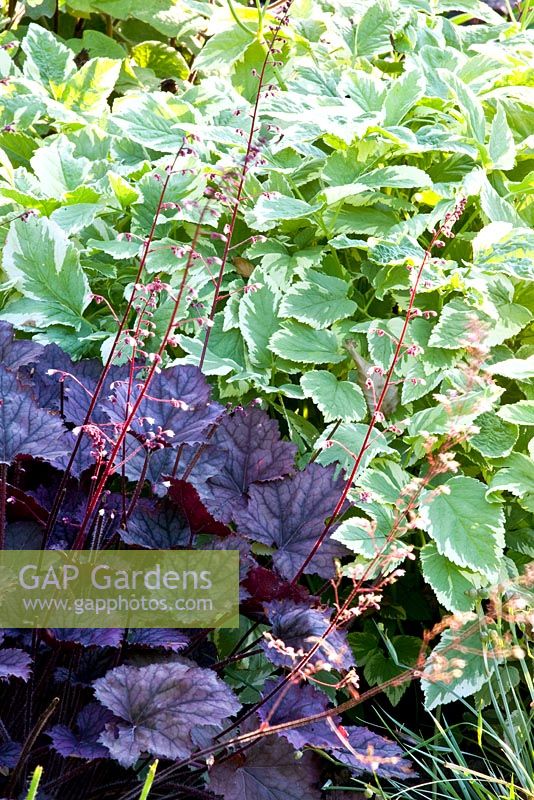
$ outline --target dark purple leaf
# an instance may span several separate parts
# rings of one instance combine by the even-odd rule
[[[5,367],[11,370],[15,371],[21,366],[33,363],[38,359],[43,349],[42,345],[30,340],[14,340],[14,331],[13,326],[4,321],[0,321],[0,362]]]
[[[66,420],[79,426],[84,422],[95,387],[103,368],[101,362],[95,359],[85,359],[74,363],[67,354],[54,344],[50,344],[45,347],[33,373],[33,380],[36,398],[40,407],[53,410],[62,411]],[[102,421],[106,418],[97,412],[93,419],[97,421]]]
[[[72,730],[65,725],[59,724],[52,727],[48,733],[52,741],[52,747],[61,755],[65,757],[72,757],[90,760],[109,757],[109,750],[99,742],[99,738],[106,725],[114,719],[112,712],[97,703],[90,703],[78,714],[76,719],[75,730]]]
[[[50,549],[70,549],[85,513],[88,501],[88,496],[80,487],[77,481],[72,480],[68,483],[68,488],[61,506],[61,513],[54,527],[53,535],[49,545]],[[105,492],[102,497],[98,511],[103,511],[103,515],[97,514],[100,543],[107,541],[117,529],[121,521],[122,505],[122,497],[118,494]],[[60,475],[56,473],[45,484],[38,487],[32,494],[42,507],[50,510],[53,506],[59,484]]]
[[[374,733],[365,727],[353,726],[342,727],[338,716],[331,716],[332,725],[324,719],[298,727],[282,731],[280,735],[284,737],[298,750],[306,746],[318,747],[328,750],[333,756],[358,774],[374,771],[383,778],[393,777],[404,779],[414,775],[409,761],[403,758],[403,751],[397,744],[388,739]],[[325,694],[308,684],[302,685],[289,684],[260,707],[259,713],[262,721],[267,721],[271,726],[294,722],[309,716],[324,713],[330,704]],[[265,684],[263,695],[267,696],[276,684],[273,680]]]
[[[83,649],[77,656],[76,663],[71,668],[65,667],[60,667],[55,670],[54,676],[55,680],[59,683],[67,682],[73,685],[85,687],[90,687],[95,680],[105,675],[109,669],[113,667],[116,663],[117,652],[115,648],[106,647],[100,648]]]
[[[77,478],[87,469],[94,467],[97,458],[93,455],[94,449],[94,444],[88,436],[84,434],[79,445],[73,462],[71,466],[71,474]],[[77,440],[78,436],[70,431],[65,431],[62,438],[66,448],[66,453],[56,458],[51,462],[53,466],[63,471],[66,470],[67,466],[70,462],[71,453]]]
[[[20,678],[25,681],[29,679],[31,671],[31,659],[28,653],[18,649],[12,648],[0,648],[0,680],[7,679],[11,677]]]
[[[183,443],[194,444],[204,441],[207,428],[216,421],[224,409],[217,403],[210,401],[210,388],[199,368],[189,365],[180,365],[163,370],[154,375],[147,392],[140,404],[136,420],[132,421],[131,430],[144,442],[150,442],[158,432],[163,432],[163,441],[175,447]],[[126,417],[127,400],[134,404],[142,390],[142,380],[136,379],[129,397],[128,386],[124,381],[117,382],[113,389],[113,396],[104,406],[110,418],[117,422],[123,422]]]
[[[281,578],[271,570],[255,564],[249,571],[243,584],[248,591],[251,602],[261,604],[275,600],[289,599],[295,602],[306,602],[309,598],[309,593],[306,588],[300,585]]]
[[[97,699],[121,719],[117,724],[108,726],[100,739],[109,749],[113,757],[125,767],[134,764],[141,754],[147,752],[154,756],[173,759],[184,758],[190,755],[195,747],[190,734],[196,726],[217,725],[238,711],[240,706],[231,690],[210,670],[200,668],[189,662],[177,661],[140,667],[122,666],[107,673],[105,677],[96,681],[94,685]]]
[[[50,629],[50,630],[56,641],[66,642],[83,645],[85,647],[112,647],[116,648],[120,646],[124,633],[123,629],[107,628],[109,629],[89,629],[61,628],[59,629]]]
[[[411,763],[403,757],[403,750],[398,744],[386,738],[374,733],[367,728],[358,726],[347,726],[345,730],[347,735],[347,746],[345,747],[339,742],[339,747],[330,748],[332,755],[358,775],[368,772],[375,772],[384,778],[393,777],[403,779],[414,777],[414,773]]]
[[[261,739],[251,747],[215,766],[210,771],[210,789],[227,800],[320,800],[320,793],[317,787],[319,779],[319,770],[314,755],[307,751],[298,760],[295,751],[289,743],[271,734]]]
[[[165,498],[156,502],[146,498],[141,498],[136,504],[133,512],[127,522],[125,529],[121,528],[119,532],[121,537],[125,543],[151,549],[174,549],[187,546],[190,541],[191,533],[188,522],[176,507]]]
[[[240,533],[256,541],[276,548],[273,558],[273,563],[283,577],[291,580],[296,574],[324,529],[326,519],[332,514],[343,488],[343,479],[334,477],[335,468],[311,463],[301,472],[290,478],[251,486],[249,492],[250,498],[246,507],[236,511],[234,518]],[[334,557],[342,555],[346,552],[343,547],[328,536],[306,568],[306,573],[316,573],[328,579],[334,575]]]
[[[48,412],[39,408],[28,390],[21,385],[15,374],[0,366],[0,403],[2,412],[0,416],[0,463],[9,464],[19,455],[28,455],[49,461],[65,453],[65,444],[60,440],[65,429],[61,420]]]
[[[36,523],[25,520],[23,521],[11,523],[6,526],[6,535],[5,546],[7,550],[40,550],[43,542],[44,529]]]
[[[187,519],[192,534],[207,533],[222,536],[226,536],[230,534],[230,529],[221,523],[216,521],[203,504],[196,489],[190,484],[182,480],[171,479],[171,485],[169,491],[169,498],[181,511]]]
[[[211,439],[197,466],[192,472],[191,481],[197,488],[201,498],[215,518],[223,522],[231,522],[237,511],[245,507],[248,492],[252,484],[279,478],[293,471],[296,446],[281,439],[277,422],[259,408],[250,408],[245,410],[237,410],[230,416],[223,419]],[[204,461],[210,460],[211,452],[224,453],[224,459],[219,472],[205,482],[204,469]]]
[[[317,609],[313,609],[303,604],[296,604],[287,600],[270,602],[266,607],[268,619],[272,627],[270,634],[263,645],[266,656],[276,665],[292,667],[320,641],[330,624],[329,614]],[[321,643],[311,659],[311,663],[318,668],[323,662],[335,669],[350,669],[354,664],[353,656],[344,632],[335,629]]]
[[[309,684],[302,685],[290,683],[280,689],[279,692],[260,706],[258,714],[263,722],[267,722],[272,726],[293,722],[313,715],[323,713],[330,706],[326,695]],[[327,747],[331,744],[334,735],[325,719],[296,728],[284,730],[280,733],[298,750],[306,746]],[[278,682],[268,680],[261,695],[266,696],[274,689]],[[334,720],[338,725],[338,718]]]
[[[164,628],[154,628],[152,629],[129,629],[127,638],[128,644],[144,648],[160,648],[177,652],[188,646],[190,640],[188,635],[184,632],[178,629]]]
[[[9,769],[13,769],[17,764],[22,750],[22,746],[20,743],[12,742],[8,742],[0,745],[0,767]]]

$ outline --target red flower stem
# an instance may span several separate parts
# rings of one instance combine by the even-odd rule
[[[170,319],[166,330],[152,364],[149,369],[142,388],[125,421],[121,427],[121,431],[111,451],[106,467],[98,483],[92,500],[88,503],[85,514],[72,549],[83,549],[86,528],[95,510],[108,479],[112,471],[114,462],[128,431],[147,392],[153,377],[157,369],[169,338],[175,327],[175,323],[179,308],[185,289],[190,269],[194,261],[194,257],[204,215],[208,207],[206,204],[195,232],[188,258]]]
[[[46,549],[61,507],[67,484],[72,468],[84,434],[83,427],[89,423],[104,383],[112,364],[120,338],[125,327],[136,296],[135,285],[120,323],[111,349],[92,396],[88,410],[75,443],[60,484],[55,497],[53,506],[50,513],[44,537],[43,549]],[[145,241],[145,245],[136,276],[135,284],[140,283],[151,244],[153,240],[158,219],[164,200],[166,191],[177,160],[181,153],[184,145],[183,143],[175,156],[163,183],[157,207],[148,237]]]
[[[262,88],[268,63],[271,58],[273,49],[285,19],[285,13],[278,24],[268,45],[267,52],[258,77],[258,90],[256,94],[245,156],[238,183],[230,222],[220,266],[209,316],[209,320],[213,322],[219,300],[223,278],[232,242],[236,221],[242,198],[244,185],[248,171],[259,112]],[[198,367],[202,369],[206,356],[211,330],[209,326],[206,331]]]
[[[342,492],[333,512],[320,535],[292,580],[293,585],[298,581],[306,568],[315,556],[332,527],[336,522],[346,500],[354,479],[359,469],[381,410],[381,408],[391,383],[393,374],[397,365],[410,320],[422,274],[431,256],[431,252],[435,243],[440,237],[441,227],[434,233],[430,243],[426,250],[410,293],[410,298],[402,330],[397,343],[396,348],[379,397],[371,417],[364,440]]]

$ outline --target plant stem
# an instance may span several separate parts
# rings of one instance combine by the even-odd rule
[[[35,800],[40,782],[43,773],[43,769],[41,766],[37,766],[34,771],[31,782],[26,799],[27,800]]]
[[[7,464],[0,464],[0,550],[5,549],[6,510],[7,488]]]
[[[84,434],[83,428],[90,420],[107,376],[113,362],[120,338],[126,326],[128,318],[136,297],[135,287],[127,303],[127,306],[120,323],[109,354],[94,391],[90,404],[74,446],[55,498],[49,517],[45,532],[43,549],[46,549],[60,509],[73,465]],[[134,284],[140,283],[148,255],[155,233],[157,222],[164,200],[167,188],[177,160],[181,154],[185,144],[184,141],[175,156],[163,183],[162,188],[149,234],[145,242],[145,246],[141,257]]]
[[[151,766],[149,770],[141,793],[140,800],[147,800],[149,793],[153,783],[156,771],[159,761],[156,759]]]
[[[411,318],[411,313],[414,307],[415,300],[423,272],[429,260],[436,241],[440,238],[442,226],[434,234],[421,262],[411,292],[402,330],[398,339],[395,351],[385,378],[383,387],[370,420],[365,437],[340,497],[332,514],[311,550],[293,578],[292,583],[297,582],[318,551],[338,517],[343,508],[353,482],[359,470],[366,451],[369,445],[372,433],[381,414],[381,409],[387,394],[402,350],[403,344]]]
[[[48,707],[41,715],[27,737],[19,757],[19,759],[12,773],[7,789],[7,794],[12,795],[17,785],[20,776],[25,764],[26,759],[37,739],[58,707],[60,701],[57,696]]]
[[[232,239],[243,194],[244,186],[249,167],[258,118],[261,93],[268,63],[272,55],[272,51],[285,18],[283,16],[276,28],[268,47],[258,78],[258,88],[251,117],[251,123],[244,160],[242,167],[225,243],[224,250],[219,271],[216,282],[214,295],[208,320],[212,323],[215,315],[226,265],[232,243]],[[211,329],[207,327],[198,368],[202,369],[205,360]]]

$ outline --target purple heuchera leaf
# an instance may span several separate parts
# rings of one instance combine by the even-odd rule
[[[94,466],[96,459],[93,454],[94,450],[94,444],[88,436],[84,434],[79,445],[73,462],[70,469],[72,475],[77,478],[86,470]],[[66,453],[50,461],[52,465],[64,472],[70,462],[71,453],[77,440],[78,436],[67,430],[63,435],[62,441],[66,448]]]
[[[19,367],[36,362],[43,350],[43,346],[31,340],[14,340],[14,331],[13,326],[4,321],[0,321],[0,362],[5,367],[11,370],[16,371]]]
[[[59,683],[66,682],[70,684],[89,688],[95,680],[104,676],[110,668],[116,664],[116,650],[109,648],[92,648],[88,649],[83,649],[77,658],[74,666],[59,667],[55,670],[54,675],[55,680]]]
[[[2,412],[0,416],[0,464],[10,464],[19,455],[27,455],[50,461],[67,451],[61,437],[65,429],[61,420],[37,406],[29,390],[23,387],[18,380],[16,375],[0,365],[0,402]]]
[[[259,408],[250,408],[245,410],[237,410],[230,416],[223,419],[211,439],[209,445],[192,472],[191,481],[197,489],[201,498],[215,518],[226,523],[232,521],[237,511],[245,506],[249,489],[253,484],[279,478],[293,471],[296,446],[281,439],[277,422]],[[209,460],[213,452],[225,454],[219,471],[206,481],[204,477],[204,462]]]
[[[149,458],[146,470],[146,480],[150,482],[154,492],[160,496],[166,494],[168,488],[162,483],[173,475],[177,457],[177,450],[170,446],[157,450],[148,451],[135,437],[131,436],[126,439],[126,456],[125,471],[128,478],[137,481],[145,467],[145,460],[148,453]],[[196,458],[193,482],[202,485],[211,477],[217,474],[223,469],[226,457],[224,452],[213,449],[207,448],[202,443],[203,455],[201,464]],[[178,468],[175,475],[176,479],[181,479],[192,459],[196,457],[199,445],[190,446],[182,445],[179,450]]]
[[[122,539],[125,543],[149,549],[174,549],[187,546],[190,541],[191,531],[188,522],[178,508],[166,498],[155,502],[147,498],[141,498],[137,502],[133,512],[126,524],[126,528],[119,531]]]
[[[22,749],[22,744],[15,742],[8,742],[0,745],[0,767],[9,769],[13,769],[17,765]]]
[[[85,647],[119,647],[123,637],[124,629],[107,628],[109,629],[89,629],[61,628],[59,629],[50,629],[51,633],[57,641],[68,642],[82,645]]]
[[[335,715],[330,718],[337,731],[325,720],[320,720],[295,728],[282,731],[280,735],[287,739],[297,750],[307,746],[319,747],[328,750],[333,756],[358,774],[374,771],[383,778],[393,777],[404,779],[414,775],[410,762],[402,757],[404,752],[397,744],[386,738],[374,733],[367,728],[356,726],[341,726],[339,716]],[[268,721],[271,726],[292,722],[326,711],[329,705],[328,697],[308,684],[302,685],[290,684],[281,689],[281,693],[266,701],[259,709],[259,714],[262,721]],[[276,685],[276,681],[269,681],[264,688],[263,695],[267,696]]]
[[[166,628],[155,628],[151,629],[129,629],[127,638],[128,644],[145,648],[160,648],[177,652],[188,646],[190,640],[187,634],[178,629]]]
[[[121,666],[111,671],[94,683],[95,693],[98,700],[120,718],[116,724],[108,725],[100,741],[107,746],[114,758],[123,766],[132,766],[144,752],[164,758],[176,759],[188,757],[195,748],[190,734],[196,726],[216,725],[240,710],[240,704],[229,687],[210,670],[200,668],[190,662],[178,661],[141,667]]]
[[[296,574],[324,529],[325,521],[332,513],[343,489],[344,481],[334,477],[335,469],[312,463],[292,478],[255,485],[249,488],[250,498],[246,507],[236,511],[234,518],[240,533],[256,541],[277,548],[272,557],[274,565],[283,577],[291,580]],[[329,578],[334,575],[333,558],[346,552],[343,547],[328,536],[305,570],[306,573],[317,573],[322,577]]]
[[[40,550],[42,546],[44,531],[37,523],[27,520],[16,522],[6,525],[6,531],[5,546],[6,550]]]
[[[302,604],[296,604],[289,600],[271,602],[266,605],[267,615],[272,627],[270,634],[262,645],[266,655],[275,665],[294,667],[298,661],[316,645],[329,626],[330,622],[329,614]],[[311,663],[317,666],[321,663],[327,662],[333,669],[350,669],[354,664],[353,656],[344,632],[334,629],[322,643],[312,657]],[[276,644],[277,640],[282,642],[284,646]]]
[[[61,509],[61,514],[55,525],[50,542],[50,549],[69,549],[87,509],[88,497],[76,481],[70,481]],[[99,505],[99,511],[104,511],[99,519],[100,543],[106,541],[117,529],[121,519],[122,509],[122,497],[117,493],[110,493],[104,492]],[[48,479],[46,483],[40,486],[34,491],[30,493],[44,509],[52,509],[59,484],[59,476],[56,474]]]
[[[112,712],[95,702],[86,706],[77,716],[76,720],[75,731],[62,724],[54,725],[48,733],[52,741],[52,747],[61,755],[65,757],[74,757],[89,760],[100,758],[110,758],[109,750],[99,742],[99,738],[106,725],[114,719]]]
[[[165,369],[155,374],[139,407],[136,420],[132,421],[131,430],[142,441],[153,441],[153,436],[160,431],[164,432],[162,441],[175,447],[181,444],[196,444],[204,441],[208,427],[216,421],[224,409],[220,405],[210,400],[210,388],[202,373],[197,367],[190,365],[180,365]],[[111,420],[118,422],[124,422],[128,398],[128,385],[122,381],[115,384],[112,397],[104,406]],[[130,397],[130,402],[135,402],[141,392],[142,380],[136,379]]]
[[[38,404],[43,408],[57,411],[61,410],[66,420],[79,426],[84,422],[95,387],[102,370],[102,363],[95,359],[84,359],[74,363],[68,355],[55,344],[50,344],[45,347],[33,373],[34,390]],[[103,421],[107,418],[98,412],[102,405],[99,403],[93,419],[97,421]]]
[[[323,713],[330,706],[326,695],[309,684],[300,684],[290,683],[281,688],[279,692],[260,706],[258,713],[263,722],[267,722],[272,726],[296,721],[312,715]],[[284,730],[280,735],[287,739],[296,749],[301,749],[306,746],[327,747],[331,742],[333,734],[325,719],[296,728]],[[264,698],[281,682],[272,680],[266,683],[262,693]]]
[[[251,747],[215,766],[210,771],[210,789],[226,800],[320,800],[320,793],[317,784],[319,780],[319,770],[314,755],[306,751],[301,758],[297,759],[295,751],[289,743],[273,735],[261,739]],[[249,729],[253,729],[249,724],[241,730]]]
[[[11,677],[20,678],[25,681],[29,679],[31,671],[31,659],[28,653],[16,648],[2,648],[0,651],[0,680],[7,679]]]
[[[401,779],[405,779],[415,776],[411,763],[403,757],[403,749],[394,742],[384,737],[374,733],[365,727],[355,726],[346,726],[345,731],[347,735],[347,747],[343,747],[338,739],[338,745],[330,748],[333,756],[357,774],[362,774],[368,772],[375,772],[384,778],[395,777]]]

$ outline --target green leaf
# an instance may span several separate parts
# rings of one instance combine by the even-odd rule
[[[207,41],[194,62],[194,69],[207,73],[215,72],[216,73],[227,72],[229,67],[243,55],[254,39],[254,35],[249,33],[240,26],[235,25],[226,30],[216,34]]]
[[[140,199],[138,191],[132,186],[120,175],[111,171],[109,171],[107,175],[110,186],[122,208],[128,208],[131,204],[136,202]]]
[[[500,499],[500,493],[506,491],[521,499],[521,505],[530,512],[534,512],[534,461],[527,456],[519,453],[512,453],[506,461],[505,466],[493,476],[485,496],[491,501]]]
[[[438,73],[448,86],[451,93],[456,99],[458,105],[463,114],[467,124],[468,131],[472,137],[483,145],[485,138],[485,117],[482,105],[472,90],[456,75],[448,70],[439,69]]]
[[[499,272],[504,273],[512,277],[534,281],[534,234],[530,229],[522,227],[515,230],[510,222],[495,222],[484,227],[476,236],[473,242],[474,264],[479,268],[489,273]]]
[[[406,72],[394,82],[389,90],[384,104],[385,116],[385,125],[390,126],[399,125],[408,113],[425,94],[426,86],[426,81],[424,76],[417,68]]]
[[[347,422],[360,420],[366,415],[367,407],[364,396],[359,386],[351,382],[339,380],[330,372],[326,370],[312,370],[304,374],[301,379],[301,385],[306,396],[313,400],[323,415],[325,422],[340,420]]]
[[[391,48],[390,34],[396,27],[396,19],[388,0],[379,0],[368,7],[357,25],[355,44],[355,54],[359,57],[370,57],[385,52]]]
[[[24,66],[24,74],[49,89],[51,94],[55,97],[59,87],[72,76],[76,69],[73,52],[59,41],[52,33],[37,24],[31,23],[22,43],[21,48],[27,57]]]
[[[50,215],[50,219],[58,225],[68,236],[79,232],[93,223],[97,214],[102,210],[102,206],[92,203],[79,203],[63,206],[57,209]]]
[[[80,265],[78,254],[73,244],[69,242],[64,232],[53,222],[45,218],[30,217],[27,221],[17,220],[11,224],[3,255],[3,267],[8,277],[24,297],[23,303],[16,300],[3,309],[4,319],[20,322],[19,313],[30,314],[31,304],[35,312],[46,320],[44,327],[54,324],[65,325],[78,330],[83,322],[82,313],[90,302],[89,285]]]
[[[463,476],[456,476],[434,490],[423,492],[420,505],[420,523],[422,528],[427,531],[436,544],[438,552],[460,567],[465,567],[494,579],[499,570],[504,548],[504,516],[501,506],[486,499],[486,486],[474,478]]]
[[[398,504],[405,488],[413,477],[393,461],[383,461],[379,466],[365,470],[359,482],[360,487],[371,492],[374,499],[394,506]]]
[[[392,508],[377,503],[371,502],[365,504],[364,509],[371,518],[371,521],[365,517],[352,517],[342,522],[332,535],[333,539],[340,542],[351,551],[371,560],[380,556],[384,557],[388,555],[391,550],[398,548],[398,543],[388,540],[394,525],[395,519]]]
[[[354,465],[354,461],[360,452],[368,430],[367,425],[355,423],[336,424],[328,426],[315,443],[316,449],[320,449],[316,462],[326,465],[338,462],[346,472],[350,472]],[[374,434],[367,446],[361,462],[361,470],[365,469],[375,456],[379,454],[388,454],[394,452],[389,446],[383,433],[375,430]],[[333,443],[324,449],[326,441]]]
[[[438,322],[434,328],[429,340],[429,345],[433,347],[439,347],[447,349],[460,349],[466,347],[469,343],[475,327],[483,324],[491,328],[491,319],[480,311],[455,298],[445,305],[442,311]]]
[[[291,317],[320,329],[330,326],[333,322],[351,316],[357,309],[356,303],[345,297],[350,287],[345,281],[320,273],[314,270],[310,270],[305,274],[308,280],[297,283],[288,290],[282,300],[280,307],[280,315],[284,317]]]
[[[440,641],[427,660],[424,672],[426,677],[421,681],[425,697],[425,707],[429,711],[440,705],[446,704],[473,694],[489,681],[499,661],[499,655],[491,648],[491,637],[483,642],[481,638],[481,623],[474,621],[457,630],[447,630],[443,633]]]
[[[432,181],[428,175],[418,167],[402,166],[397,166],[380,168],[358,176],[356,182],[330,186],[323,190],[320,196],[324,198],[329,206],[363,193],[372,188],[388,187],[393,188],[410,188],[432,186]]]
[[[245,211],[245,220],[250,227],[258,231],[266,231],[276,227],[277,223],[290,220],[313,217],[314,212],[321,208],[321,203],[313,205],[302,200],[284,195],[277,192],[271,192],[267,195],[262,193],[254,207]]]
[[[97,58],[89,61],[85,64],[72,76],[67,80],[57,98],[68,108],[84,113],[90,113],[97,116],[103,113],[107,106],[107,100],[114,88],[120,73],[121,64],[119,60],[107,58]]]
[[[456,396],[446,397],[446,401],[417,412],[411,417],[408,429],[410,436],[434,434],[457,433],[459,429],[467,429],[483,413],[490,410],[496,399],[496,393],[490,384],[476,387],[471,392],[460,393]]]
[[[475,588],[477,575],[461,568],[439,553],[435,544],[431,541],[421,549],[420,554],[422,571],[424,579],[433,589],[439,602],[448,610],[454,612],[463,612],[472,611],[474,604],[474,597],[470,597],[469,593]]]
[[[497,104],[497,111],[492,122],[489,144],[489,153],[494,169],[509,170],[513,168],[515,163],[515,144],[512,132],[508,124],[506,114],[501,103]]]
[[[189,74],[189,66],[180,52],[174,48],[162,42],[156,41],[146,41],[133,47],[131,51],[131,54],[137,64],[141,67],[153,70],[157,77],[162,79],[167,78],[173,78],[186,79]]]
[[[294,362],[320,364],[325,363],[337,363],[345,359],[345,355],[339,352],[339,346],[335,334],[329,331],[313,329],[304,324],[297,322],[287,322],[270,338],[269,349],[282,358]]]
[[[515,227],[522,227],[524,223],[521,217],[516,211],[513,205],[499,194],[489,181],[485,175],[483,175],[480,191],[480,203],[482,209],[491,222],[504,222],[512,224]]]
[[[506,405],[502,406],[497,412],[498,416],[506,421],[516,425],[529,426],[534,425],[534,400],[521,400],[514,404]]]
[[[239,326],[250,356],[251,362],[259,367],[266,368],[270,366],[274,357],[269,349],[269,342],[274,333],[278,330],[280,323],[277,312],[277,301],[274,293],[265,285],[253,292],[251,291],[242,296],[239,302]]]
[[[364,669],[364,677],[370,686],[380,685],[398,676],[417,663],[421,648],[421,640],[416,637],[401,635],[392,637],[389,644],[395,654],[395,658],[385,654],[381,649],[376,649],[366,661]],[[405,681],[399,684],[387,687],[383,690],[393,706],[398,704],[409,685],[410,677],[407,677]]]
[[[160,152],[176,153],[183,143],[184,131],[179,124],[181,120],[188,123],[193,122],[194,118],[189,105],[168,93],[154,92],[150,94],[144,93],[131,93],[115,101],[111,119],[128,138],[146,147],[152,148]]]
[[[233,372],[240,373],[244,368],[244,349],[243,340],[238,330],[223,331],[223,314],[215,314],[214,324],[209,338],[209,342],[203,367],[203,372],[207,375],[227,375]],[[203,332],[199,338],[194,338],[183,335],[179,335],[180,345],[189,355],[182,359],[183,363],[198,365],[202,352],[205,333]]]
[[[525,359],[520,359],[514,358],[508,359],[489,365],[486,369],[493,374],[516,380],[526,380],[534,377],[534,354]]]
[[[37,149],[31,159],[31,165],[38,180],[40,188],[46,196],[58,199],[62,199],[65,193],[76,189],[84,183],[91,169],[91,162],[86,157],[74,156],[74,144],[61,134],[50,144]]]
[[[497,458],[507,456],[512,450],[518,438],[519,432],[517,426],[509,423],[500,418],[493,412],[487,412],[476,418],[475,425],[480,429],[479,433],[473,435],[469,440],[469,444],[485,457],[492,458]]]

